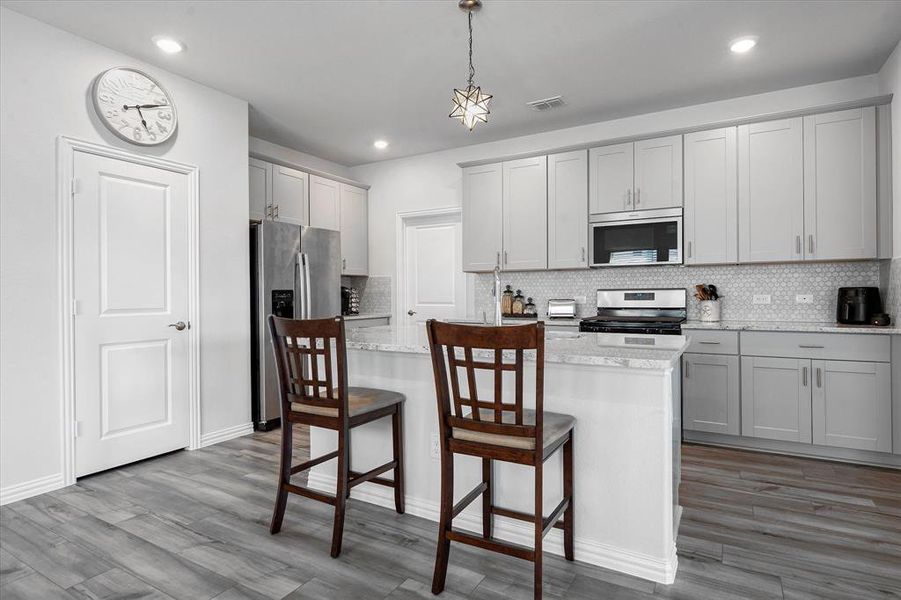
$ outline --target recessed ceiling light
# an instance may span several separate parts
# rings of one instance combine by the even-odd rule
[[[379,139],[381,140],[376,140],[373,144],[373,146],[377,149],[382,150],[387,148],[389,144],[386,140],[383,140]]]
[[[748,52],[756,46],[758,39],[756,36],[747,36],[738,38],[730,42],[730,49],[733,53],[742,54]]]
[[[181,52],[184,50],[184,45],[178,41],[172,38],[164,36],[154,36],[153,41],[158,48],[164,52],[169,54],[173,54]]]

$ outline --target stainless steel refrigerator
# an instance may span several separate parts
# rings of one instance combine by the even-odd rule
[[[309,319],[333,317],[341,314],[340,283],[340,237],[337,231],[295,225],[274,221],[251,223],[250,229],[252,344],[252,416],[255,428],[267,430],[279,424],[280,414],[276,368],[267,321],[268,315],[299,319]]]

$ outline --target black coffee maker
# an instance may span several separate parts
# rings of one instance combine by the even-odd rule
[[[877,287],[847,287],[838,289],[837,310],[836,322],[843,324],[869,324],[872,316],[883,311],[879,290]]]

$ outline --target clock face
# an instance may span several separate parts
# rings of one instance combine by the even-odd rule
[[[141,145],[155,145],[166,141],[177,129],[177,117],[175,108],[170,97],[160,84],[141,71],[123,67],[117,67],[106,71],[99,75],[94,83],[92,92],[94,107],[99,117],[112,132],[122,139],[131,143]]]

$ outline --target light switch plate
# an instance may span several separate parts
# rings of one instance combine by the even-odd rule
[[[757,294],[753,296],[753,304],[771,304],[771,295],[767,294]]]
[[[798,294],[795,298],[796,304],[812,304],[815,297],[811,294]]]

